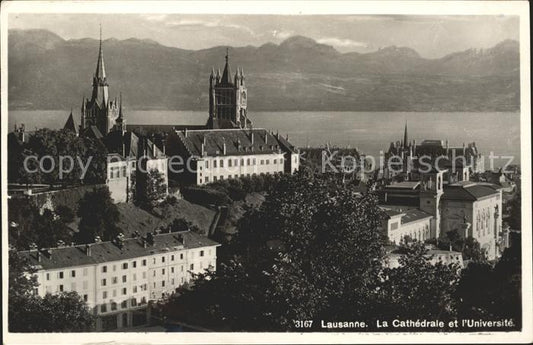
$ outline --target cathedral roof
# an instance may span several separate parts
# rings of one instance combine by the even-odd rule
[[[103,137],[103,136],[101,132],[96,125],[91,125],[84,130],[84,136],[87,136],[92,138],[95,139],[101,140]]]
[[[219,82],[223,85],[233,85],[231,78],[231,68],[229,64],[229,53],[227,52],[225,57],[226,61],[223,73],[222,74],[221,82]]]
[[[72,110],[65,124],[64,129],[67,130],[71,131],[77,134],[78,134],[78,128],[73,117]]]

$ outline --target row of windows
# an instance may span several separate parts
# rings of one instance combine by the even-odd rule
[[[128,176],[127,175],[127,169],[125,166],[121,168],[117,167],[111,167],[110,170],[110,179],[124,177]]]
[[[105,265],[101,267],[101,272],[103,273],[107,273],[108,271],[107,266]],[[122,269],[124,270],[128,269],[129,265],[126,261],[125,263],[122,264]],[[170,254],[170,261],[175,261],[176,259],[176,255],[172,254],[171,256]],[[147,265],[147,261],[148,260],[144,259],[141,262],[142,267]],[[137,267],[137,261],[133,261],[132,263],[132,267],[135,268]],[[166,257],[162,255],[161,259],[161,263],[165,263]],[[179,259],[182,260],[184,259],[184,254],[182,253],[180,254],[179,255]],[[152,258],[154,264],[158,263],[156,258]],[[204,256],[204,252],[202,249],[200,252],[200,256]],[[113,271],[117,270],[116,269],[116,265],[113,265]],[[191,256],[193,256],[193,252],[191,252]]]
[[[249,177],[258,175],[255,173],[246,173],[248,174],[240,173],[242,174],[238,174],[230,175],[232,174],[227,175],[228,180],[229,179],[236,179],[240,177]],[[224,174],[219,176],[213,176],[213,182],[215,182],[219,180],[223,181],[225,178]],[[209,183],[211,182],[209,176],[205,176],[205,183]],[[271,172],[267,172],[263,173],[260,173],[261,176],[266,175],[270,175]],[[202,174],[200,172],[200,176],[199,183],[202,184],[204,180],[201,178]]]
[[[139,304],[136,298],[133,298],[129,299],[131,307],[133,307],[144,304],[146,303],[146,299],[147,298],[143,297]],[[110,302],[110,311],[116,311],[119,305],[115,302]],[[100,307],[100,311],[101,313],[105,313],[108,311],[107,304],[101,304]],[[125,309],[128,308],[128,300],[123,300],[120,305],[121,309]]]
[[[78,271],[74,270],[69,270],[71,271],[67,271],[67,273],[70,277],[75,278],[77,274],[76,272]],[[65,277],[65,273],[64,271],[61,271],[57,272],[57,277],[58,279],[62,279]],[[87,276],[88,272],[88,268],[83,268],[82,272],[83,276]],[[48,282],[51,278],[51,273],[46,273],[46,279]]]
[[[249,166],[254,166],[258,164],[256,158],[248,158],[246,159],[243,158],[239,159],[227,159],[228,167]],[[212,161],[213,163],[213,168],[218,168],[216,167],[224,168],[225,159],[216,160],[216,159]],[[270,165],[271,159],[259,160],[259,165]],[[283,163],[283,158],[278,159],[273,159],[271,164],[277,165],[279,160],[279,164]],[[205,161],[206,169],[209,169],[209,161]]]
[[[66,272],[70,277],[74,278],[78,275],[76,270],[71,270]],[[65,276],[65,271],[60,271],[56,273],[58,279],[63,279]],[[123,271],[129,268],[129,262],[125,262],[121,264]],[[108,273],[108,267],[109,266],[105,265],[101,267],[101,273]],[[82,272],[83,276],[87,276],[88,272],[88,268],[83,268]],[[141,266],[146,266],[148,261],[144,258],[141,262]],[[205,251],[200,249],[199,254],[200,257],[204,257]],[[46,279],[48,282],[51,278],[51,273],[46,273]],[[177,256],[173,254],[170,257],[170,261],[175,261]],[[135,268],[137,267],[137,261],[132,261],[132,267]],[[161,263],[165,263],[166,258],[163,255],[161,258]],[[184,260],[184,255],[182,252],[179,256],[180,260]],[[157,261],[156,258],[153,258],[153,264],[156,264]],[[116,271],[116,265],[112,266],[113,271]],[[127,276],[123,276],[123,282],[126,282],[125,277]],[[191,252],[191,257],[194,257],[194,252]],[[116,281],[117,277],[113,277],[113,281]],[[145,273],[143,273],[143,278],[145,278]],[[211,252],[209,249],[209,255]],[[105,281],[105,279],[102,280]]]

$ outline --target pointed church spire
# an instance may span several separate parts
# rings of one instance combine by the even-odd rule
[[[404,137],[403,142],[404,146],[408,146],[408,134],[407,125],[407,121],[405,122]]]
[[[224,69],[222,76],[221,82],[227,84],[231,84],[231,69],[229,63],[229,48],[226,48],[226,54],[225,59],[226,61]]]
[[[102,27],[100,23],[100,39],[99,52],[96,70],[95,76],[99,79],[104,80],[106,77],[104,61],[103,55],[102,38]]]
[[[119,116],[117,116],[121,119],[123,119],[122,102],[122,94],[120,91],[119,96]]]

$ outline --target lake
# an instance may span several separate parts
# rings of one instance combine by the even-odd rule
[[[419,143],[425,139],[448,139],[450,146],[461,147],[463,143],[475,142],[481,153],[487,155],[492,151],[496,155],[511,155],[516,157],[513,163],[520,164],[520,113],[445,113],[413,112],[254,112],[249,114],[256,128],[266,128],[284,135],[288,134],[291,141],[298,146],[322,146],[329,141],[331,145],[356,147],[363,152],[370,155],[379,156],[380,150],[387,150],[391,142],[403,139],[404,124],[408,124],[409,140],[415,139]],[[195,111],[129,110],[126,114],[127,124],[204,124],[207,119],[207,112]],[[69,114],[69,110],[47,110],[43,111],[11,110],[9,114],[9,128],[12,129],[15,123],[26,125],[27,130],[44,127],[55,129],[63,126]],[[79,124],[79,113],[75,113]]]

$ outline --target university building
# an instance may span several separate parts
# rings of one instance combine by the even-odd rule
[[[406,236],[420,241],[443,238],[450,231],[457,230],[461,238],[472,237],[480,243],[481,248],[485,250],[489,260],[493,260],[499,257],[502,250],[501,246],[504,235],[502,231],[502,188],[492,184],[464,181],[448,182],[444,177],[448,170],[437,169],[422,175],[421,181],[407,181],[391,184],[382,188],[378,192],[379,203],[385,214],[382,224],[382,229],[391,241],[397,244]]]
[[[99,242],[91,244],[44,249],[35,249],[18,253],[29,260],[30,264],[37,269],[36,275],[39,285],[34,293],[41,296],[63,292],[75,291],[81,296],[96,317],[96,331],[108,331],[147,324],[149,320],[149,301],[156,301],[172,294],[179,287],[191,281],[192,273],[200,273],[206,270],[216,270],[216,249],[219,244],[205,237],[190,231],[158,234],[149,233],[145,236],[130,238],[119,237],[111,242]]]

